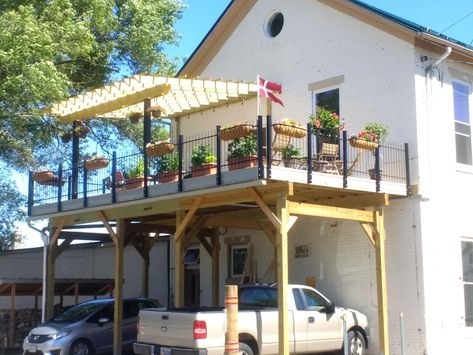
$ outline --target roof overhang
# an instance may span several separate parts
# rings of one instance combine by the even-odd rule
[[[118,81],[104,87],[87,92],[53,104],[47,109],[46,113],[54,116],[58,116],[63,123],[70,123],[76,120],[80,121],[97,117],[123,118],[132,112],[143,112],[143,103],[144,99],[151,99],[151,106],[158,105],[162,110],[162,116],[172,118],[191,114],[235,102],[239,102],[257,95],[257,88],[255,83],[236,82],[229,81],[179,78],[144,75],[135,75],[135,76]]]

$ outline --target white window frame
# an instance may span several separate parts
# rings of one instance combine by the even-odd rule
[[[454,116],[455,108],[455,100],[453,103],[453,115],[454,123],[455,145],[455,161],[457,165],[461,170],[469,172],[473,172],[473,160],[471,164],[467,164],[458,162],[458,158],[456,154],[456,149],[457,145],[456,140],[457,135],[461,135],[467,137],[467,135],[457,131],[455,127],[457,123],[463,125],[470,127],[470,136],[469,136],[471,143],[471,149],[470,153],[473,157],[473,122],[472,124],[473,118],[473,97],[472,86],[470,83],[456,79],[452,79],[452,99],[454,100],[454,86],[453,88],[454,83],[462,85],[468,88],[468,96],[469,118],[469,123],[467,124],[463,122],[459,121],[458,122]]]

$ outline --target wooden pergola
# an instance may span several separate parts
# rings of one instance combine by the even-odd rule
[[[273,245],[277,264],[279,323],[279,354],[289,354],[287,289],[288,283],[288,233],[292,225],[292,217],[306,216],[344,220],[358,222],[372,244],[376,254],[379,336],[381,350],[384,355],[389,355],[385,258],[384,206],[388,205],[389,198],[387,194],[349,190],[267,179],[261,179],[247,183],[243,183],[169,195],[166,200],[149,198],[122,204],[91,208],[69,212],[59,212],[49,216],[52,228],[50,248],[53,257],[56,253],[57,240],[64,226],[99,221],[103,223],[115,245],[115,295],[114,354],[121,355],[121,307],[123,271],[123,251],[130,228],[134,231],[146,233],[171,233],[175,244],[175,306],[183,306],[183,252],[192,239],[197,238],[212,258],[212,304],[218,304],[219,278],[219,235],[210,231],[220,227],[262,230]],[[145,108],[156,103],[163,108],[167,117],[179,117],[229,103],[256,97],[256,85],[252,84],[192,79],[163,78],[146,76],[137,76],[53,105],[48,112],[60,116],[63,122],[71,122],[99,116],[108,117],[124,117],[127,112],[144,109],[140,102],[145,101]],[[145,256],[152,245],[144,241],[142,245]],[[53,284],[54,272],[48,271],[48,284]],[[50,258],[50,270],[54,270],[54,258]],[[110,221],[116,221],[116,229],[111,228]],[[50,290],[48,297],[50,307],[52,295]],[[144,275],[144,284],[148,282]]]

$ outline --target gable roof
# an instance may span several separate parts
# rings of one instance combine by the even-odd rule
[[[339,10],[403,39],[412,41],[418,46],[434,51],[443,51],[445,46],[450,46],[459,59],[473,58],[473,47],[413,22],[387,12],[357,0],[317,0],[326,5]],[[254,5],[257,0],[232,0],[222,14],[178,72],[176,76],[196,76],[202,72]]]

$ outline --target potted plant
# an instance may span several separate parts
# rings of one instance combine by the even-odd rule
[[[170,142],[170,140],[162,140],[152,143],[148,143],[146,146],[146,151],[147,155],[153,157],[157,157],[172,153],[173,152],[175,147],[173,143]]]
[[[159,159],[157,173],[157,178],[159,183],[173,182],[178,180],[178,175],[179,159],[178,155],[164,155]]]
[[[86,124],[82,123],[81,123],[74,128],[74,131],[78,138],[85,138],[90,131],[90,129]]]
[[[344,124],[340,122],[339,115],[335,112],[331,112],[325,109],[321,108],[315,115],[313,114],[309,116],[310,123],[313,129],[313,132],[325,137],[338,137],[340,131],[344,130]]]
[[[162,108],[160,106],[156,105],[155,106],[151,106],[147,109],[147,113],[151,114],[153,118],[160,118],[162,114]]]
[[[65,144],[69,143],[69,142],[72,138],[72,133],[70,132],[64,132],[60,137],[62,142]]]
[[[107,167],[109,164],[109,159],[102,155],[95,154],[90,157],[90,158],[86,156],[84,163],[85,167],[88,171],[92,171]]]
[[[276,133],[292,137],[299,138],[306,136],[307,132],[306,128],[301,127],[299,123],[296,121],[290,118],[286,118],[274,124],[273,123],[273,128]]]
[[[191,159],[192,167],[192,177],[208,175],[216,173],[216,157],[212,153],[211,146],[204,144],[199,144],[192,149]]]
[[[299,158],[300,156],[300,149],[295,147],[291,144],[288,145],[288,146],[282,149],[281,154],[284,166],[287,167],[294,167],[295,160]]]
[[[39,170],[34,172],[33,173],[33,180],[38,183],[42,184],[42,183],[50,181],[54,179],[55,175],[53,171],[49,170]]]
[[[143,113],[138,111],[134,111],[136,112],[131,112],[127,114],[127,117],[132,124],[136,124],[140,122],[138,121],[143,117]]]
[[[380,123],[373,122],[365,124],[363,131],[357,134],[350,137],[350,143],[353,147],[370,150],[373,150],[377,148],[379,143],[385,140],[387,136],[388,132],[387,126]]]
[[[144,187],[144,165],[143,160],[144,159],[140,158],[135,166],[131,166],[126,170],[125,187],[124,185],[125,189],[132,189],[137,188]],[[151,180],[149,176],[147,180]]]
[[[228,169],[233,170],[257,166],[257,139],[255,134],[251,134],[245,137],[235,139],[229,144],[227,149],[228,155],[227,159],[228,161]]]
[[[247,122],[236,122],[231,126],[225,126],[219,131],[219,136],[222,140],[227,141],[245,137],[255,132],[255,126]]]

